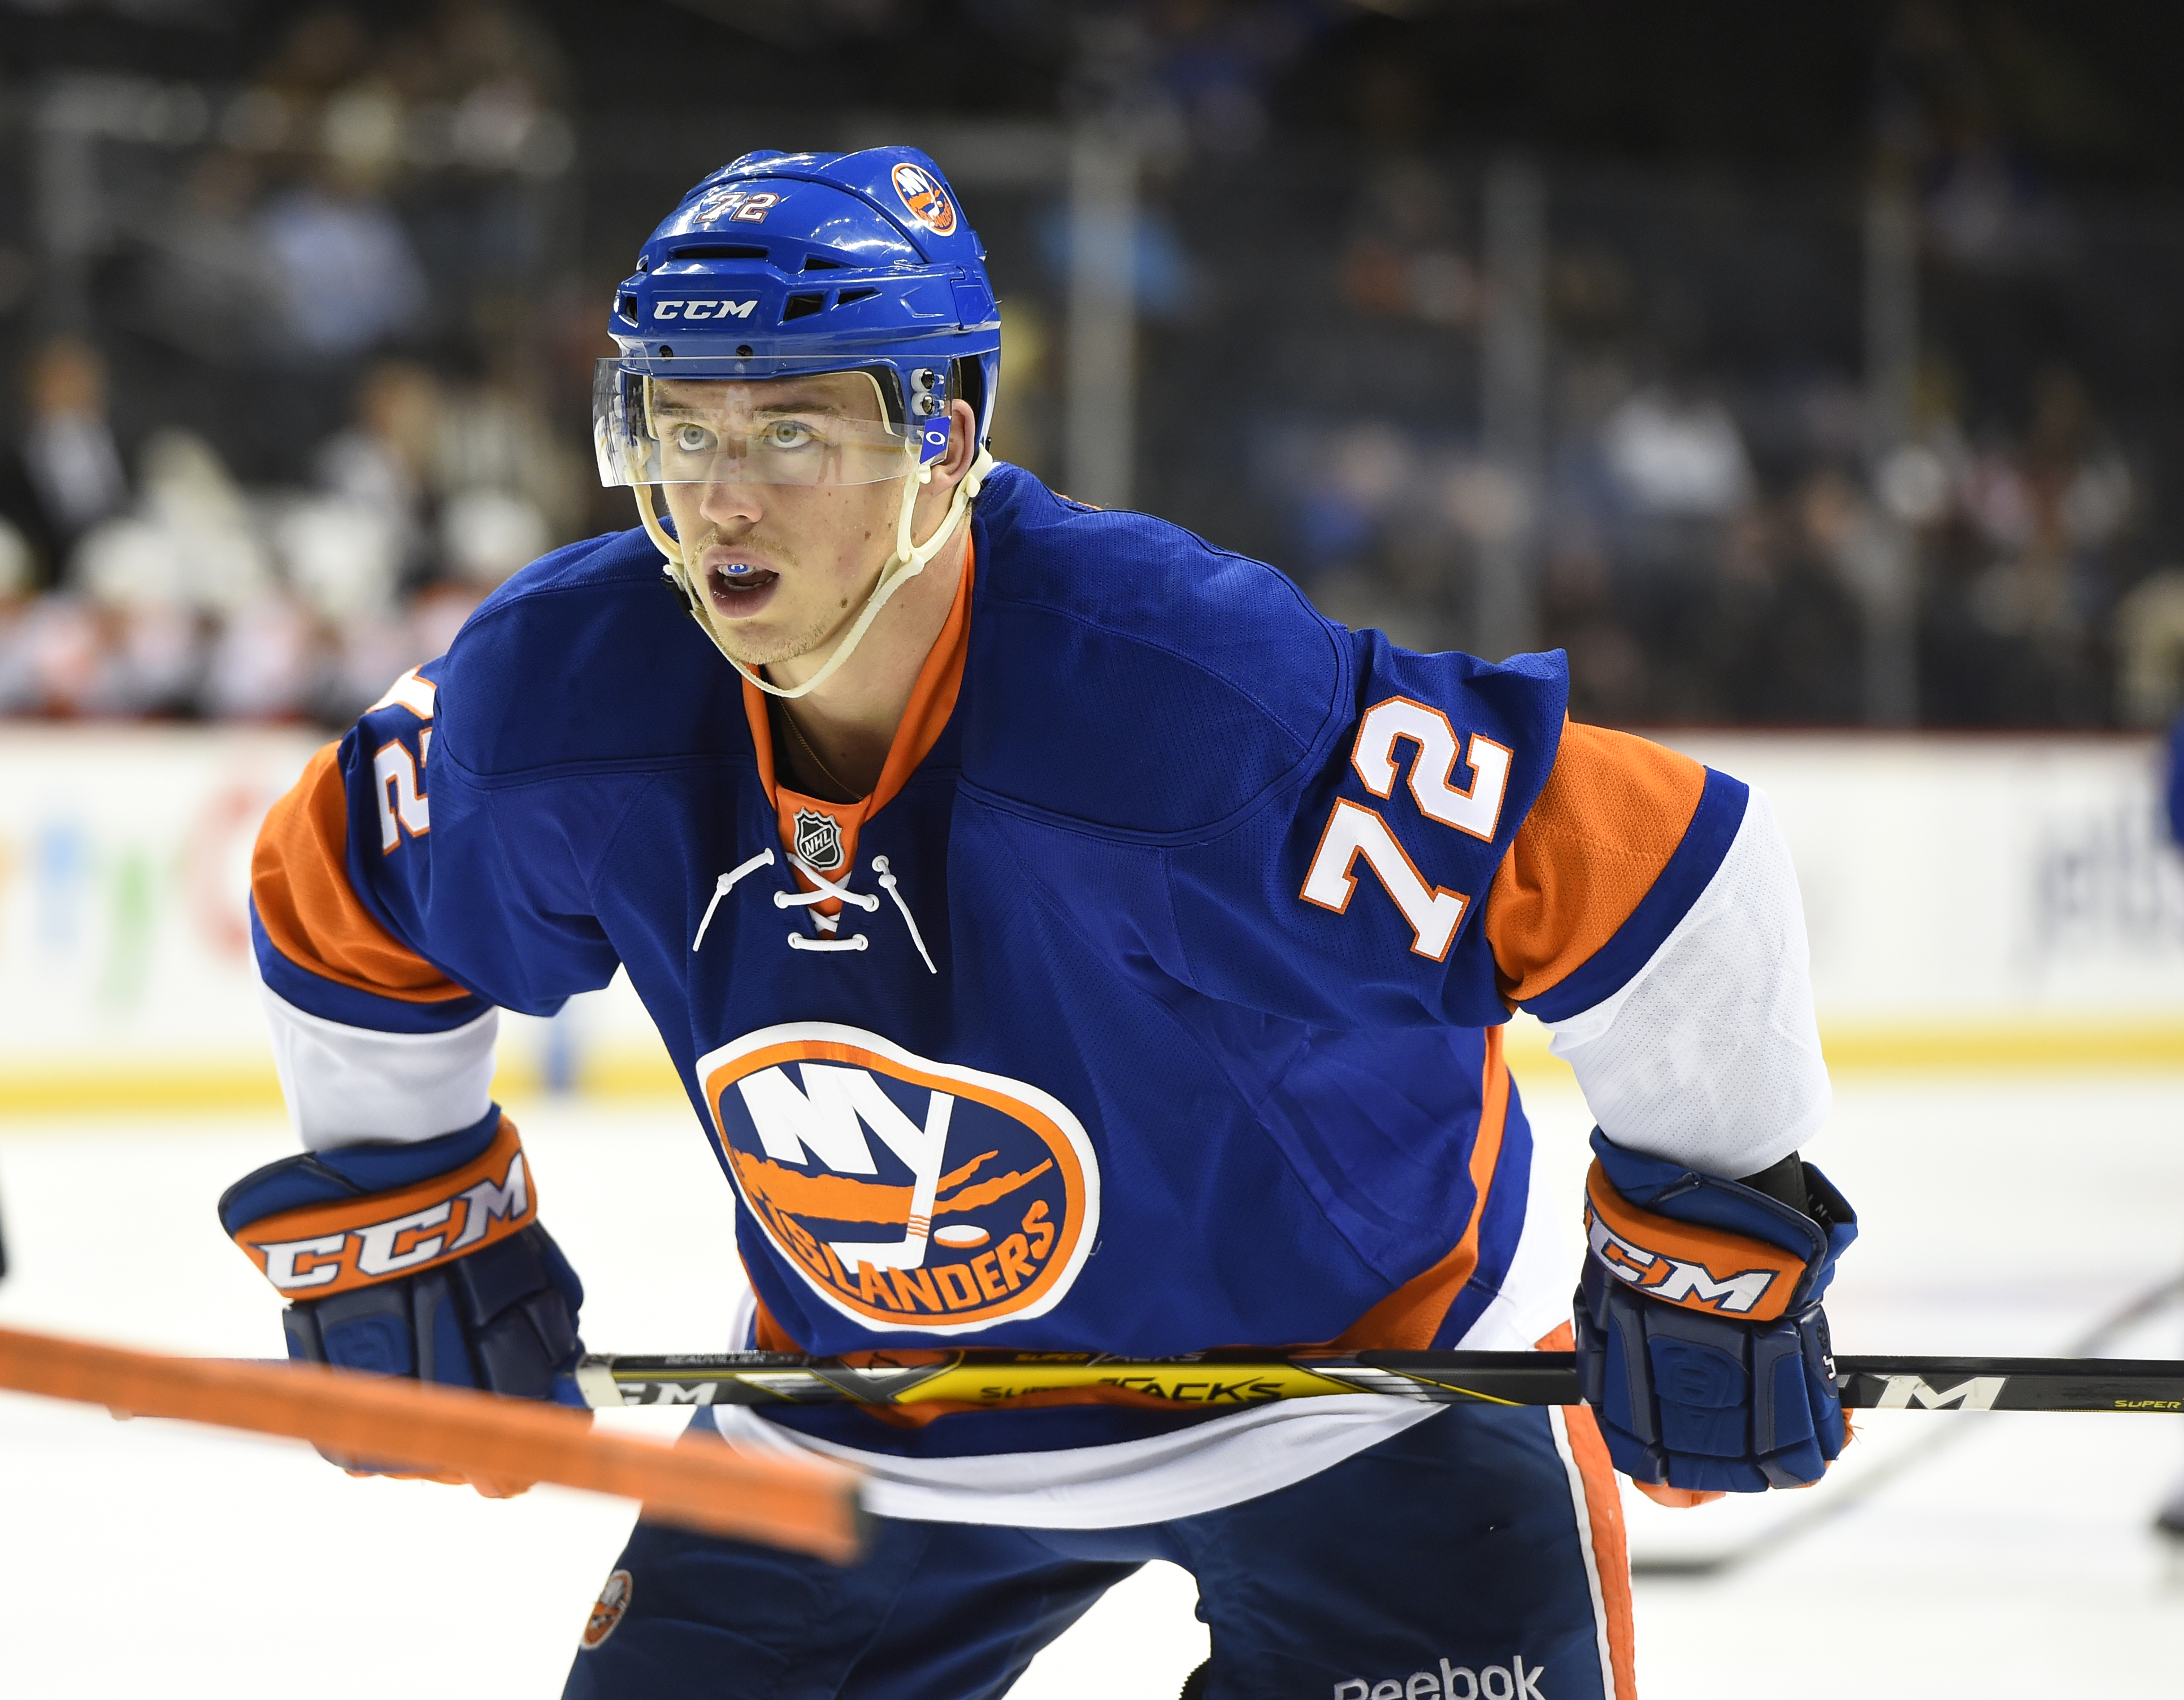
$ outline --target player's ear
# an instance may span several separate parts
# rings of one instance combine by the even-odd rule
[[[950,489],[966,475],[977,454],[977,418],[968,401],[958,399],[950,406],[950,426],[949,447],[933,465],[932,484]]]

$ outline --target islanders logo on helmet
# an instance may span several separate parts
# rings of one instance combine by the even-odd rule
[[[972,1332],[1050,1312],[1072,1287],[1096,1237],[1100,1184],[1093,1147],[1079,1120],[1055,1097],[1025,1082],[923,1058],[859,1028],[801,1022],[755,1031],[701,1057],[697,1067],[725,1160],[740,1196],[781,1258],[828,1307],[868,1329],[947,1335]]]
[[[957,212],[946,187],[935,174],[913,161],[896,163],[892,172],[893,184],[905,209],[918,224],[937,235],[948,236],[957,227]]]

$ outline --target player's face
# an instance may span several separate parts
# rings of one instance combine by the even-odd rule
[[[895,449],[883,470],[900,474],[860,482],[757,482],[782,476],[761,460],[800,432],[844,445],[836,454],[878,454],[885,427],[879,395],[870,376],[853,371],[731,386],[658,382],[654,400],[663,446],[720,428],[721,391],[732,388],[736,431],[760,449],[752,454],[718,456],[713,480],[660,485],[705,616],[727,652],[750,668],[782,662],[826,648],[861,609],[894,549],[904,477],[915,470],[905,449]]]

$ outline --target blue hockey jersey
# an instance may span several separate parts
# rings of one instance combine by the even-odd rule
[[[1792,887],[1783,918],[1779,841],[1752,842],[1763,804],[1736,782],[1638,739],[1566,723],[1560,655],[1415,655],[1328,621],[1279,573],[1145,516],[1089,510],[1002,466],[976,503],[964,580],[873,796],[851,805],[799,795],[777,781],[763,699],[727,667],[667,589],[642,531],[569,546],[520,573],[480,607],[444,657],[408,675],[277,805],[261,839],[254,881],[255,933],[287,1090],[307,1143],[430,1138],[482,1113],[495,1006],[543,1015],[624,967],[659,1028],[730,1184],[765,1345],[827,1353],[956,1345],[1164,1356],[1239,1345],[1439,1346],[1462,1342],[1502,1292],[1524,1229],[1531,1138],[1502,1058],[1501,1024],[1520,1006],[1557,1024],[1602,1120],[1619,1140],[1741,1173],[1796,1146],[1825,1109]],[[909,1455],[1038,1450],[1159,1435],[1204,1413],[1082,1407],[953,1415],[893,1428],[841,1407],[778,1419],[833,1442]],[[1778,1011],[1777,1035],[1679,1027],[1711,996]]]

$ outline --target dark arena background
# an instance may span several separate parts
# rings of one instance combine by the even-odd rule
[[[1568,652],[1574,718],[1644,731],[1764,786],[1797,856],[1837,1110],[1819,1157],[1866,1214],[1830,1310],[1847,1352],[2176,1355],[2184,1318],[2159,1299],[2184,1266],[2184,870],[2160,808],[2162,744],[2184,692],[2184,21],[2147,1],[1794,0],[0,0],[0,1223],[8,1250],[0,1321],[181,1351],[261,1357],[278,1346],[274,1312],[212,1223],[226,1180],[288,1150],[241,909],[253,833],[311,751],[449,638],[492,588],[551,547],[635,523],[627,492],[599,488],[586,427],[610,297],[649,230],[696,179],[744,151],[916,144],[940,164],[986,245],[1005,325],[994,452],[1086,502],[1153,512],[1287,573],[1327,615],[1415,649]],[[548,1490],[504,1506],[417,1484],[351,1483],[305,1453],[0,1396],[0,1691],[31,1696],[376,1695],[420,1672],[482,1694],[553,1692],[630,1508]],[[1641,1679],[1652,1696],[1820,1697],[1862,1681],[1946,1696],[2157,1695],[2184,1687],[2184,1563],[2153,1524],[2184,1463],[2177,1419],[1876,1412],[1830,1479],[1810,1493],[1673,1515],[1629,1494]],[[501,1077],[592,1290],[585,1334],[606,1352],[716,1352],[741,1277],[722,1184],[636,1000],[622,982],[548,1022],[505,1018]],[[1033,1664],[1023,1700],[1172,1692],[1206,1653],[1187,1575],[1150,1566]],[[1508,1040],[1550,1180],[1574,1207],[1591,1118],[1535,1023]]]

